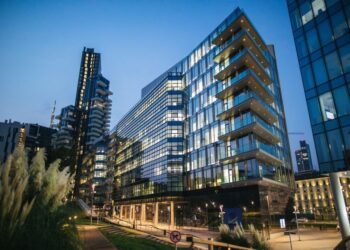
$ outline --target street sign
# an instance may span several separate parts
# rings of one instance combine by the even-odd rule
[[[174,244],[175,242],[175,244],[181,240],[181,233],[178,231],[172,231],[170,234],[170,239]]]
[[[283,218],[281,219],[280,220],[280,228],[286,228],[285,219]]]

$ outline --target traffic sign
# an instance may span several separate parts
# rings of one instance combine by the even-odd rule
[[[178,231],[172,231],[170,234],[170,239],[174,244],[175,242],[175,244],[181,240],[181,233]]]

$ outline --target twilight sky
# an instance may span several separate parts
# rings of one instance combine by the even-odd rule
[[[289,133],[302,132],[306,135],[290,135],[290,139],[293,164],[295,169],[294,151],[299,147],[299,139],[306,139],[312,148],[314,165],[317,165],[309,119],[285,0],[136,0],[115,1],[109,0],[88,0],[32,1],[0,0],[0,121],[10,119],[22,122],[37,123],[48,126],[53,103],[57,101],[56,113],[64,106],[74,103],[81,53],[84,46],[93,48],[102,54],[102,73],[111,83],[113,105],[112,109],[111,128],[140,98],[142,88],[189,53],[227,16],[238,6],[243,8],[266,42],[275,45]]]

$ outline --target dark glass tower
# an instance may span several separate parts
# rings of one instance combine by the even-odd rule
[[[303,140],[301,141],[300,142],[300,149],[296,150],[295,153],[298,170],[299,173],[313,170],[313,166],[311,156],[309,144],[305,143],[307,142]]]
[[[304,87],[315,144],[319,165],[320,172],[332,172],[350,169],[350,91],[350,1],[344,0],[309,0],[305,1],[287,0],[288,6],[299,63]]]
[[[111,103],[109,96],[113,93],[109,91],[109,81],[101,75],[101,57],[99,53],[95,53],[93,48],[84,48],[82,55],[78,84],[75,103],[76,119],[76,136],[75,140],[76,150],[76,170],[75,191],[75,195],[79,197],[79,187],[81,183],[82,163],[83,157],[94,144],[96,140],[107,133],[109,129],[109,126]]]

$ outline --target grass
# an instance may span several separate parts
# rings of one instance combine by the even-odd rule
[[[173,250],[175,246],[169,246],[161,244],[152,240],[147,239],[130,237],[126,236],[118,235],[106,232],[106,231],[101,230],[101,231],[110,242],[119,250],[135,250],[139,249],[146,250]],[[177,249],[182,250],[187,249],[185,248],[179,248]]]

